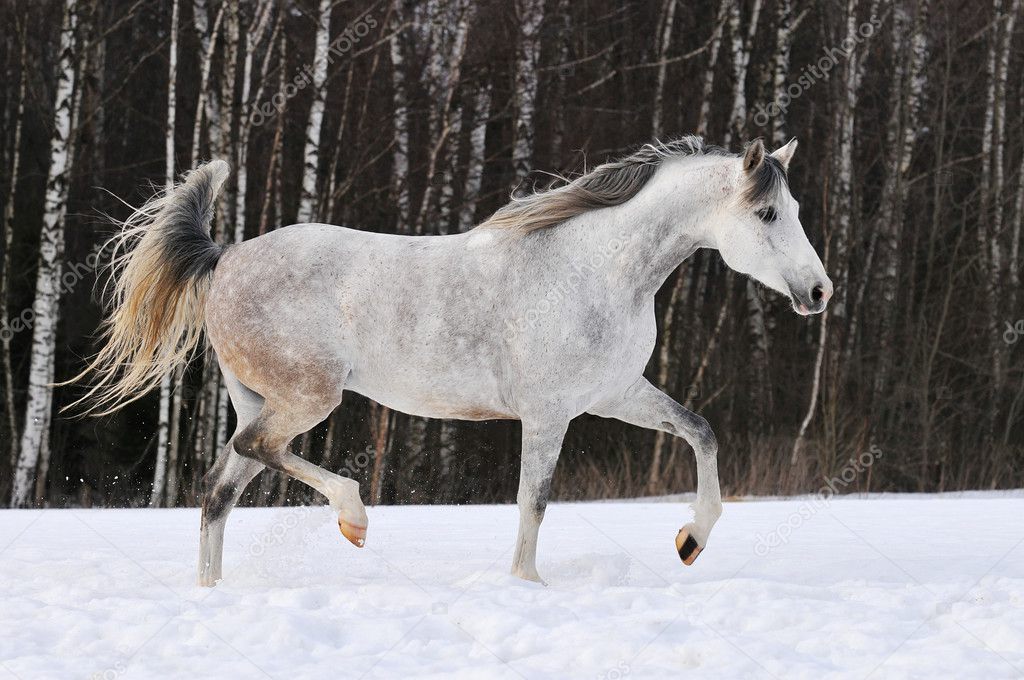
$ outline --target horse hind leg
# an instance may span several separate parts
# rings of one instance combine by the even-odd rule
[[[233,450],[243,457],[284,473],[308,485],[326,497],[332,508],[338,512],[339,527],[345,538],[358,547],[364,547],[367,526],[367,515],[359,494],[358,481],[334,474],[290,452],[287,446],[292,439],[327,418],[340,402],[346,373],[340,379],[336,379],[330,389],[311,390],[315,396],[292,394],[285,396],[268,395],[259,415],[232,439]]]
[[[261,462],[235,454],[229,442],[203,481],[202,511],[197,584],[204,586],[213,586],[222,576],[222,564],[224,531],[228,515],[251,480],[265,467]],[[259,395],[245,387],[229,371],[222,369],[232,404],[237,414],[236,435],[257,417],[263,407],[264,401]]]

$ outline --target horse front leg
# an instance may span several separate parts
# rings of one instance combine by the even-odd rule
[[[620,397],[601,404],[590,411],[594,415],[613,418],[649,429],[660,430],[686,440],[694,450],[697,466],[697,500],[694,505],[694,521],[681,528],[676,537],[676,550],[684,564],[691,565],[706,545],[710,533],[722,512],[721,497],[717,467],[718,446],[714,433],[705,419],[682,406],[642,377]]]
[[[520,520],[514,557],[511,571],[514,576],[544,584],[536,569],[536,552],[539,528],[542,521],[550,494],[551,482],[567,427],[567,422],[556,424],[539,424],[524,420],[522,424],[522,445],[520,483],[517,498]]]

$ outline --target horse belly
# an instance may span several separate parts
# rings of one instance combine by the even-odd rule
[[[412,343],[398,334],[379,338],[371,346],[363,342],[352,358],[352,372],[349,378],[348,388],[392,409],[421,417],[469,420],[512,419],[517,417],[508,405],[502,386],[500,367],[492,356],[468,350],[451,342],[453,335],[449,333]],[[437,337],[447,337],[447,343]]]
[[[369,375],[356,363],[349,381],[348,388],[396,411],[422,417],[476,421],[496,419],[513,419],[517,418],[501,397],[497,381],[494,377],[481,374],[460,376],[449,381],[437,379],[437,375],[424,375],[419,367],[403,366],[401,361],[396,361],[388,375]],[[410,371],[403,368],[415,368]]]

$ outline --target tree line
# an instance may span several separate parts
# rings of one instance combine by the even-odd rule
[[[801,143],[789,176],[804,224],[837,288],[828,312],[812,319],[797,317],[783,298],[728,270],[714,252],[699,251],[672,276],[657,297],[659,340],[646,375],[680,401],[705,415],[719,434],[722,485],[727,494],[813,492],[865,451],[880,452],[847,488],[874,491],[1018,487],[1024,484],[1024,319],[1020,290],[1024,179],[1024,89],[1019,0],[706,0],[702,2],[609,0],[8,0],[0,8],[6,31],[0,42],[0,196],[3,230],[0,270],[0,495],[12,505],[190,505],[234,420],[215,361],[202,354],[121,412],[99,419],[71,417],[60,409],[81,395],[81,388],[53,386],[79,372],[95,347],[110,217],[119,218],[202,160],[222,157],[234,168],[216,212],[214,239],[228,245],[295,222],[322,221],[378,232],[444,234],[470,229],[518,192],[540,190],[652,139],[695,133],[736,152],[756,136],[776,148],[795,135]],[[433,421],[410,417],[351,394],[329,419],[292,443],[298,453],[359,480],[369,503],[510,501],[518,476],[518,423]],[[572,424],[554,484],[557,498],[584,498],[692,492],[695,482],[691,453],[681,440],[588,416]],[[311,501],[313,492],[267,470],[243,499],[257,505]]]

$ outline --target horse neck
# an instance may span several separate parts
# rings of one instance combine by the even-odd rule
[[[700,247],[714,247],[710,231],[711,214],[726,180],[724,169],[715,169],[710,162],[688,162],[678,162],[673,166],[662,168],[635,197],[621,205],[591,212],[581,216],[576,226],[591,248],[607,257],[619,273],[618,280],[641,295],[653,295],[677,267]]]

